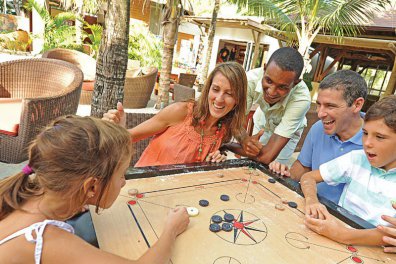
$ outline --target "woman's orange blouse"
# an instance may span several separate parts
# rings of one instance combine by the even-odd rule
[[[135,166],[138,167],[162,165],[188,163],[199,162],[204,161],[208,154],[219,149],[226,130],[225,126],[222,126],[218,135],[212,135],[204,136],[201,140],[201,135],[194,128],[191,124],[193,116],[193,109],[194,103],[189,103],[188,108],[188,113],[184,121],[176,125],[168,127],[165,131],[159,134],[155,135],[148,146],[144,151]],[[201,143],[202,140],[202,153],[199,156],[199,150]]]

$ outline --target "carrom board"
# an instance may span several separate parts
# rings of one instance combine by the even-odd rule
[[[262,165],[246,160],[237,160],[218,165],[205,164],[151,167],[140,169],[131,169],[125,176],[129,179],[113,206],[97,215],[91,207],[92,217],[100,248],[106,251],[131,259],[136,259],[157,241],[164,227],[166,216],[169,210],[178,206],[195,207],[199,209],[199,215],[190,218],[188,229],[178,237],[170,263],[178,264],[185,263],[231,264],[280,263],[396,263],[396,255],[383,253],[382,247],[370,247],[346,245],[332,241],[309,230],[304,224],[304,201],[298,186],[295,182],[272,174]],[[324,201],[332,213],[352,226],[360,228],[371,227],[368,223],[349,214],[334,204]],[[224,217],[225,213],[233,214],[232,231],[210,232],[209,227],[213,215]],[[138,189],[140,196],[128,196],[128,190],[132,188]],[[203,198],[210,204],[206,207],[198,205]],[[290,207],[285,201],[291,201],[297,203],[297,208]],[[229,195],[229,201],[221,201],[220,195]],[[271,183],[268,179],[275,179],[276,183]],[[275,209],[279,205],[283,210]]]

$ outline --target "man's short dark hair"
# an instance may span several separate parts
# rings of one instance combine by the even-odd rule
[[[277,66],[283,70],[284,71],[290,71],[295,72],[295,79],[299,79],[299,78],[304,67],[304,62],[303,58],[299,52],[295,49],[290,47],[284,47],[275,51],[271,56],[267,64],[268,66],[271,62],[275,62]]]
[[[319,90],[332,89],[339,90],[343,90],[343,99],[347,102],[348,106],[351,106],[355,100],[361,97],[366,100],[367,92],[367,86],[366,82],[362,76],[356,72],[351,70],[341,70],[329,75],[322,80],[319,86]]]

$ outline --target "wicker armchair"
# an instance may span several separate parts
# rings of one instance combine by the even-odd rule
[[[175,84],[174,87],[174,101],[177,102],[186,101],[190,99],[195,99],[195,90],[192,88],[178,84]]]
[[[91,105],[95,77],[96,73],[96,60],[88,55],[84,53],[78,51],[67,49],[60,48],[56,48],[47,51],[41,56],[44,58],[54,59],[66,61],[71,63],[75,65],[82,70],[84,76],[84,80],[81,92],[80,103],[81,104]]]
[[[177,84],[181,85],[186,87],[193,88],[197,75],[195,74],[184,73],[180,73],[179,76]],[[172,93],[172,99],[176,101],[175,97],[174,88],[176,84],[175,83],[171,83],[170,85],[169,92]]]
[[[45,126],[54,119],[63,115],[76,113],[80,96],[83,77],[81,70],[69,63],[57,60],[45,59],[31,59],[27,60],[20,60],[0,63],[0,98],[20,98],[22,106],[18,132],[16,136],[11,136],[0,133],[0,161],[11,163],[18,163],[27,159],[27,147],[30,141],[37,135],[41,128]]]
[[[197,76],[196,74],[180,73],[179,78],[178,84],[186,86],[192,88],[195,82]]]
[[[155,84],[158,70],[157,68],[150,68],[148,74],[142,76],[130,78],[126,77],[125,81],[124,90],[124,100],[123,104],[125,108],[145,108],[149,100]]]
[[[127,113],[126,116],[127,120],[126,121],[126,125],[127,129],[132,128],[149,119],[155,115],[154,113]],[[148,139],[141,140],[133,144],[134,150],[131,161],[130,166],[134,166],[139,159],[142,153],[148,145],[150,141],[151,138],[146,138]]]

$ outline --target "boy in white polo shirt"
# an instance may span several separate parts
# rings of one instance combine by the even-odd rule
[[[363,136],[363,150],[355,150],[321,165],[318,170],[312,171],[303,175],[301,179],[301,187],[305,196],[306,226],[318,233],[338,242],[348,244],[381,245],[385,244],[381,238],[385,235],[378,229],[369,229],[361,230],[348,228],[331,216],[325,207],[318,202],[316,184],[324,180],[328,185],[346,184],[338,204],[356,215],[376,226],[388,224],[380,217],[383,215],[396,216],[395,212],[392,206],[392,201],[396,200],[396,96],[389,96],[376,103],[368,110],[364,119]]]

